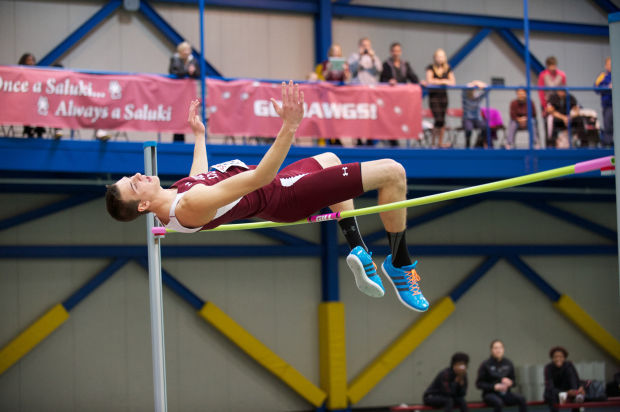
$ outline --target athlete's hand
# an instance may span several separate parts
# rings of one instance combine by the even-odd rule
[[[205,127],[203,123],[199,114],[197,114],[197,109],[200,105],[200,101],[198,99],[194,99],[190,104],[188,121],[195,136],[200,137],[204,137],[205,133]]]
[[[292,127],[297,128],[303,119],[304,109],[304,93],[299,91],[299,84],[294,84],[292,80],[287,85],[284,81],[282,84],[282,103],[281,107],[273,97],[271,101],[276,112],[282,119],[284,124]]]

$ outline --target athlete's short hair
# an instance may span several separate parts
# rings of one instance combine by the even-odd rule
[[[139,201],[136,200],[132,201],[126,201],[122,200],[120,191],[117,185],[113,184],[114,185],[106,185],[107,190],[106,193],[106,207],[109,214],[118,221],[127,222],[131,221],[142,215],[147,213],[147,211],[140,212],[137,208],[138,208]]]

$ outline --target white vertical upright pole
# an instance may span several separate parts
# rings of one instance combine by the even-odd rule
[[[154,404],[156,412],[167,412],[167,405],[165,363],[164,329],[163,312],[160,238],[154,236],[151,229],[158,224],[154,213],[148,213],[147,219],[148,270],[149,274],[150,308],[151,322],[152,352],[154,390]],[[144,153],[145,175],[157,176],[157,142],[150,141],[143,144]]]
[[[620,127],[620,12],[609,14],[608,20],[609,22],[610,44],[612,64],[612,90],[613,112],[613,122],[615,126],[614,134],[613,138],[615,159],[620,159],[620,134],[617,128]],[[620,178],[618,175],[620,172],[616,171],[615,181],[616,187],[616,197],[617,227],[620,227]],[[619,266],[620,268],[620,230],[617,230],[618,234],[618,242],[619,248],[618,252]],[[619,272],[619,280],[620,278],[620,270]]]

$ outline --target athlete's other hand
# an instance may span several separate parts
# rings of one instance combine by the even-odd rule
[[[195,136],[198,137],[204,137],[205,131],[205,127],[202,121],[200,116],[197,112],[197,108],[199,107],[200,103],[199,99],[195,99],[190,104],[188,121]]]
[[[293,84],[292,80],[287,84],[282,81],[282,103],[281,107],[273,97],[271,101],[276,112],[282,119],[284,124],[297,128],[303,119],[304,109],[304,93],[299,91],[299,84]]]

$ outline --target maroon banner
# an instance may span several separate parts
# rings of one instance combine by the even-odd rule
[[[191,131],[187,122],[187,112],[190,101],[196,97],[196,82],[188,79],[173,79],[161,76],[144,74],[134,75],[88,74],[65,70],[44,69],[19,66],[0,66],[0,124],[16,124],[77,129],[83,128],[117,130],[133,130],[159,132],[175,132],[182,133]]]
[[[418,85],[386,85],[368,86],[356,85],[338,86],[328,83],[308,83],[299,86],[305,95],[305,117],[296,135],[300,137],[321,137],[330,138],[353,137],[380,139],[419,138],[421,126],[422,91]],[[208,133],[237,136],[258,136],[267,137],[277,135],[281,122],[270,102],[270,98],[281,99],[281,85],[277,84],[246,80],[227,81],[207,79],[208,92],[207,99],[209,118]]]

